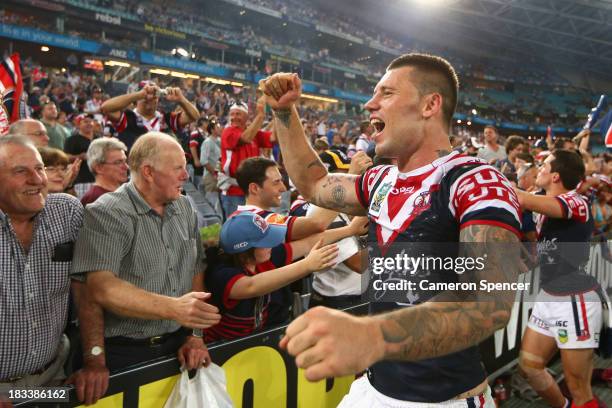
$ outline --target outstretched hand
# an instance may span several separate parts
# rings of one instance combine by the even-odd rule
[[[338,253],[338,249],[336,244],[332,244],[323,246],[323,240],[319,240],[311,250],[304,260],[309,270],[313,272],[329,268],[335,264]]]

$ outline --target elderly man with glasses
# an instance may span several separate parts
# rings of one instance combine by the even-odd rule
[[[113,138],[101,138],[93,141],[90,145],[87,152],[87,164],[90,170],[95,177],[95,182],[83,196],[80,201],[84,206],[97,200],[97,198],[106,193],[114,191],[128,180],[127,147],[123,142]]]

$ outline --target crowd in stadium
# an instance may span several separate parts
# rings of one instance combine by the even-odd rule
[[[25,359],[19,352],[3,358],[1,379],[50,383],[64,380],[58,366],[68,358],[69,346],[63,334],[65,322],[77,320],[74,304],[78,306],[80,338],[70,381],[76,384],[80,399],[92,403],[106,391],[109,372],[177,351],[180,362],[190,368],[211,362],[205,345],[218,340],[233,339],[291,321],[295,290],[309,292],[312,305],[342,308],[359,303],[362,290],[363,247],[357,238],[366,233],[366,220],[310,205],[291,182],[278,148],[274,121],[260,91],[186,87],[146,80],[130,85],[126,94],[110,97],[96,76],[69,70],[55,74],[27,61],[23,68],[29,118],[12,122],[7,136],[0,139],[2,221],[12,228],[4,229],[3,254],[14,252],[15,270],[26,275],[50,268],[45,282],[33,280],[24,286],[11,286],[11,306],[28,305],[5,324],[13,350],[32,351]],[[501,135],[494,126],[486,126],[481,136],[473,132],[451,135],[450,143],[454,151],[482,159],[503,173],[517,190],[533,193],[543,186],[536,183],[543,171],[556,172],[563,182],[565,217],[585,217],[574,208],[588,205],[594,224],[585,238],[599,241],[608,237],[612,213],[611,175],[612,155],[590,153],[588,129],[572,138],[551,137],[532,140],[516,135]],[[340,122],[328,113],[302,105],[298,108],[307,139],[328,171],[361,175],[373,166],[391,162],[375,156],[373,135],[379,131],[379,122],[352,118]],[[202,216],[215,215],[224,222],[220,237],[201,243]],[[193,200],[184,197],[186,182],[205,195],[211,213],[201,215]],[[529,211],[524,211],[520,234],[524,241],[538,241],[537,227]],[[338,240],[349,240],[356,248],[344,262],[334,266]],[[49,290],[59,296],[44,310],[31,298]],[[68,309],[68,289],[60,277],[70,272],[74,296]],[[562,156],[566,167],[574,166],[576,174],[549,164]],[[208,265],[205,281],[198,267],[205,257]],[[35,345],[24,341],[30,329],[34,331]],[[38,222],[32,226],[29,219],[38,213]],[[65,247],[64,242],[76,242],[75,248]],[[521,204],[530,202],[520,192]],[[22,317],[35,323],[24,326]],[[303,280],[317,270],[313,280]],[[191,331],[183,327],[206,327]],[[212,296],[202,293],[205,286]]]
[[[445,49],[434,49],[436,53],[452,60],[463,79],[462,87],[466,90],[461,94],[458,112],[469,115],[474,106],[478,106],[478,116],[484,119],[517,123],[571,126],[578,125],[591,96],[578,89],[569,86],[566,81],[534,64],[526,64],[515,67],[486,61],[469,61],[453,52]],[[190,29],[196,29],[208,38],[257,50],[270,49],[285,56],[296,60],[347,66],[372,78],[379,77],[384,70],[384,62],[372,57],[362,64],[324,48],[318,47],[312,42],[293,35],[279,37],[271,34],[265,25],[243,24],[239,30],[214,20],[193,10],[189,4],[149,4],[150,12],[144,14],[138,12],[143,6],[140,2],[110,1],[92,1],[91,5],[128,13],[136,18],[165,27],[181,30],[188,20]],[[100,33],[87,33],[71,30],[70,35],[82,37],[93,37],[105,43],[121,47],[152,48],[150,43],[127,37],[121,38],[100,37]],[[0,20],[7,23],[38,27],[53,31],[53,26],[29,16],[6,12],[0,9]],[[316,24],[323,24],[328,17],[337,22],[347,19],[315,12],[306,5],[293,5],[291,11],[301,10]],[[335,79],[326,85],[334,85],[343,89],[369,94],[369,85],[345,79]],[[432,50],[430,46],[413,42],[402,47],[398,42],[386,37],[370,39],[398,50],[412,50],[425,49]],[[492,78],[499,82],[514,84],[519,77],[521,82],[514,85],[512,90],[492,88],[479,89],[478,80]],[[271,68],[262,62],[253,65],[244,63],[237,65],[252,72],[261,73],[270,72]],[[346,21],[347,32],[363,25],[353,21]],[[360,38],[371,38],[359,32]],[[227,66],[233,66],[228,62],[223,62]]]
[[[477,345],[507,324],[516,293],[476,294],[477,300],[451,293],[417,293],[408,306],[395,298],[369,302],[370,317],[359,317],[340,311],[362,303],[371,278],[372,259],[389,259],[420,242],[425,256],[456,255],[460,249],[435,246],[439,243],[507,243],[499,254],[494,246],[469,248],[473,257],[489,255],[485,278],[506,283],[539,266],[541,288],[522,340],[518,362],[519,375],[550,407],[605,408],[592,390],[593,352],[599,346],[606,292],[586,270],[591,247],[598,247],[606,260],[612,262],[608,244],[612,222],[612,155],[598,145],[593,124],[583,127],[594,96],[528,64],[511,67],[453,56],[447,59],[411,52],[389,62],[355,63],[304,40],[271,36],[260,26],[227,27],[199,14],[188,1],[148,2],[137,0],[66,0],[59,3],[85,5],[127,14],[141,22],[179,31],[186,27],[217,40],[256,50],[283,49],[286,57],[348,66],[376,79],[377,84],[330,81],[328,85],[373,96],[362,106],[303,98],[301,74],[278,73],[265,61],[247,68],[269,76],[257,85],[202,77],[195,80],[157,74],[144,65],[121,80],[85,68],[72,50],[63,68],[50,68],[22,54],[19,79],[23,89],[19,100],[0,99],[0,408],[4,408],[6,386],[30,387],[73,383],[80,401],[90,406],[107,393],[110,375],[161,357],[176,356],[181,366],[191,370],[212,364],[208,346],[288,325],[280,346],[290,354],[309,381],[367,372],[355,381],[339,407],[406,406],[399,402],[447,402],[447,406],[492,407],[493,401]],[[400,52],[419,49],[344,16],[323,12],[303,1],[254,0],[250,3],[317,25],[331,24],[339,32]],[[0,23],[56,30],[36,19],[0,9]],[[567,136],[530,132],[537,125],[581,126],[581,132]],[[546,367],[560,349],[566,389],[560,388]],[[474,117],[498,123],[530,124],[520,135],[499,126],[471,123]],[[6,58],[0,69],[1,97],[4,93],[13,60]],[[152,50],[150,43],[116,42],[100,34],[99,41]],[[470,274],[452,274],[450,280],[460,282]],[[435,282],[438,270],[426,271],[426,277]],[[447,57],[451,51],[434,49],[432,53]]]

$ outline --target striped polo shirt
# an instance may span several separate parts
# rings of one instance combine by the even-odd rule
[[[111,271],[119,278],[146,291],[167,296],[178,297],[192,291],[192,279],[194,275],[203,271],[202,258],[203,251],[197,227],[197,216],[185,196],[167,204],[163,217],[159,216],[142,197],[133,183],[129,181],[114,192],[105,194],[85,209],[84,223],[75,247],[72,274],[80,274],[96,271]],[[135,338],[153,337],[178,330],[180,326],[177,322],[169,320],[146,320],[119,316],[107,310],[105,314],[105,337],[121,336]]]

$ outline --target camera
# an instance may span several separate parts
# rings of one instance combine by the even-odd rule
[[[158,97],[162,97],[165,98],[168,94],[169,93],[167,88],[163,88],[165,89],[158,89],[156,93],[157,98]]]

